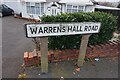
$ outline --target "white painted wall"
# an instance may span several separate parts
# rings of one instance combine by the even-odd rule
[[[3,4],[5,2],[2,0],[0,0],[0,4]]]
[[[15,12],[16,13],[20,13],[21,11],[21,7],[20,0],[4,0],[4,4],[5,4],[9,7],[13,9]]]
[[[27,11],[26,7],[26,3],[25,3],[23,4],[22,5],[22,16],[28,18],[32,18],[28,15],[32,15],[34,19],[41,19],[39,18],[43,16],[44,15],[36,14],[28,14]],[[50,15],[51,14],[50,11],[47,10],[47,9],[49,6],[50,2],[46,2],[44,5],[44,11],[45,15]],[[57,11],[60,12],[62,11]]]
[[[49,6],[50,2],[46,2],[48,3],[45,3],[45,6],[44,11],[46,15],[49,15],[50,13],[51,12],[47,11],[47,9]]]
[[[22,17],[31,18],[30,16],[30,15],[34,16],[32,18],[39,19],[41,18],[38,18],[43,16],[39,14],[29,14],[27,13],[26,4],[25,0],[4,0],[4,3],[15,11],[15,13],[19,13],[22,12]],[[45,16],[46,15],[50,15],[50,11],[47,10],[47,9],[49,6],[51,2],[45,2],[44,9]],[[93,5],[88,5],[85,7],[85,12],[93,12],[94,10],[94,9]],[[62,3],[61,2],[62,6],[61,5],[62,9],[58,11],[58,12],[62,12],[60,11],[62,10],[63,13],[66,12],[66,3]],[[78,5],[85,5],[87,4],[75,4]],[[74,4],[72,3],[67,3],[70,4]]]
[[[22,5],[23,8],[22,9],[22,16],[28,18],[30,18],[30,16],[28,16],[33,14],[28,14],[26,8],[26,4]],[[94,6],[92,5],[86,5],[85,8],[85,12],[94,12]],[[50,11],[47,10],[47,9],[49,6],[50,2],[47,2],[47,4],[46,2],[44,6],[46,7],[44,9],[45,15],[50,15],[51,14]],[[64,4],[62,4],[62,10],[63,13],[66,12],[66,5]],[[33,18],[38,19],[40,19],[39,16],[41,17],[43,15],[38,15],[34,14],[33,17]],[[61,11],[61,10],[59,11],[60,13]]]
[[[25,2],[23,3],[21,3],[21,8],[22,16],[24,17],[29,18],[29,14],[28,16],[26,6]]]
[[[94,12],[94,9],[95,7],[91,5],[86,5],[85,10],[85,12]]]

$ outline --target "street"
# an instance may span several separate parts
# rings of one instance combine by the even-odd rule
[[[31,40],[26,38],[25,36],[24,25],[26,22],[26,20],[23,20],[12,17],[14,16],[9,16],[7,17],[3,17],[2,22],[2,64],[3,62],[2,67],[2,77],[5,78],[17,78],[19,73],[20,68],[23,63],[23,55],[24,51],[28,50],[32,51],[31,50],[33,46],[31,46],[32,42]]]

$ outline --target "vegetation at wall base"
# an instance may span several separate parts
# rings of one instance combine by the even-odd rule
[[[49,22],[53,23],[58,22],[99,22],[101,23],[101,27],[100,32],[96,34],[92,34],[90,37],[89,42],[90,45],[96,45],[94,44],[104,43],[111,39],[112,37],[113,32],[116,30],[117,26],[117,17],[116,17],[111,14],[106,13],[102,12],[90,12],[86,13],[84,12],[81,12],[77,13],[63,13],[56,16],[48,16],[48,15],[41,17],[41,21],[44,22]],[[54,50],[59,49],[63,50],[61,49],[78,49],[80,46],[81,35],[73,35],[69,36],[61,36],[49,37],[49,49],[53,49]]]

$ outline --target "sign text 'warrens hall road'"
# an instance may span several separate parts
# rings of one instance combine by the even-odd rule
[[[25,26],[26,28],[26,36],[29,37],[36,37],[51,36],[66,35],[70,35],[81,34],[98,33],[100,29],[101,24],[98,22],[84,22],[80,23],[55,23],[55,24],[53,23],[49,24],[35,23],[26,24]]]

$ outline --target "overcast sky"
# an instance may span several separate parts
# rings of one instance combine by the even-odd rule
[[[107,2],[116,2],[120,1],[120,0],[94,0],[96,1]]]

